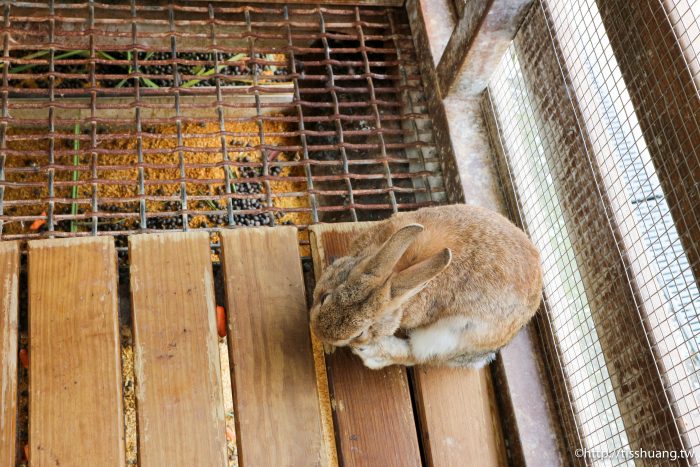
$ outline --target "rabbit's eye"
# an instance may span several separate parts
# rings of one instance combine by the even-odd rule
[[[355,340],[360,338],[364,336],[366,332],[366,330],[363,330],[352,338],[351,340]]]
[[[320,303],[323,305],[327,301],[331,294],[328,292],[326,292],[322,294],[320,298]]]

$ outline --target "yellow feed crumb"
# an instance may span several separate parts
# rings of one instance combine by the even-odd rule
[[[144,164],[145,195],[179,196],[181,171],[180,156],[186,164],[197,164],[202,166],[184,168],[185,178],[195,179],[186,185],[187,196],[199,195],[216,199],[218,190],[224,186],[225,175],[224,168],[219,165],[223,160],[218,123],[184,123],[182,127],[182,146],[204,150],[177,151],[176,125],[162,125],[143,130],[151,135],[141,137],[141,147]],[[49,139],[34,139],[35,135],[24,130],[14,132],[8,148],[22,153],[9,156],[6,162],[7,169],[24,168],[24,172],[9,172],[6,178],[8,182],[33,183],[37,186],[7,187],[4,200],[36,200],[29,206],[6,206],[5,214],[9,216],[38,215],[47,210],[48,184],[46,170],[41,168],[47,163],[49,151]],[[138,194],[138,141],[136,133],[126,137],[115,138],[112,133],[120,133],[118,129],[108,128],[110,134],[97,133],[97,148],[102,151],[121,151],[116,154],[101,154],[97,156],[98,164],[96,193],[101,209],[111,204],[101,200],[111,198],[135,198]],[[261,162],[262,153],[251,148],[259,144],[257,122],[227,122],[224,129],[234,135],[226,137],[229,157],[233,161],[240,157],[247,157],[250,162]],[[90,155],[72,155],[73,144],[71,140],[55,139],[54,152],[68,151],[54,157],[56,165],[68,167],[54,171],[54,181],[65,182],[75,177],[79,181],[88,181],[91,177],[90,171],[74,171],[69,168],[74,165],[90,167]],[[264,122],[265,144],[289,145],[295,142],[276,134],[289,131],[285,122]],[[306,193],[306,184],[302,181],[270,181],[271,193]],[[308,196],[272,197],[273,206],[281,208],[309,208]],[[291,222],[296,225],[308,225],[311,221],[310,212],[286,212],[277,223]],[[9,221],[4,224],[4,234],[26,233],[30,222]],[[93,186],[87,183],[76,188],[75,198],[91,199]],[[198,215],[190,218],[190,228],[214,226],[205,216]],[[166,203],[159,201],[146,201],[147,212],[167,211]],[[71,187],[64,186],[55,188],[54,196],[70,199],[74,196]],[[283,167],[280,176],[303,176],[302,167]],[[197,210],[211,210],[215,208],[205,201],[190,201],[187,207]],[[71,203],[57,203],[55,209],[56,214],[68,214],[71,208]],[[119,211],[137,212],[136,202],[130,204],[116,203]],[[131,218],[124,223],[125,228],[135,228],[136,220]],[[79,214],[90,209],[89,204],[77,205]],[[239,169],[231,168],[232,178],[241,177]],[[232,148],[243,149],[235,153]]]

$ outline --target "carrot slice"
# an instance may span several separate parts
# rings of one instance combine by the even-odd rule
[[[28,351],[25,349],[20,349],[19,354],[19,359],[22,366],[22,367],[26,369],[29,368],[29,358]]]
[[[30,226],[29,230],[32,231],[36,231],[40,229],[42,225],[46,224],[46,219],[36,219]],[[47,215],[45,211],[43,211],[41,215],[45,216]]]
[[[216,308],[216,316],[217,332],[219,337],[225,337],[227,334],[226,316],[225,307],[217,305]]]

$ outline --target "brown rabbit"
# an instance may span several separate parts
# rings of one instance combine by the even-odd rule
[[[496,352],[510,341],[535,313],[540,303],[542,280],[538,250],[523,232],[502,216],[486,209],[465,205],[450,205],[397,214],[375,225],[356,239],[348,256],[340,258],[326,268],[316,286],[310,324],[314,332],[324,343],[333,346],[349,346],[370,369],[395,364],[410,365],[427,363],[454,366],[480,367],[493,360]]]

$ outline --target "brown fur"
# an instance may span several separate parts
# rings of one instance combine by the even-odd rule
[[[460,315],[479,324],[463,335],[463,351],[475,355],[496,351],[508,343],[536,312],[540,302],[542,283],[539,252],[527,236],[503,216],[482,208],[464,205],[452,205],[399,213],[380,223],[357,238],[348,256],[339,259],[325,270],[316,287],[311,317],[312,327],[321,340],[332,345],[361,346],[395,334],[399,328],[407,332],[430,325],[443,318]],[[405,242],[407,247],[396,263],[387,265],[386,271],[378,275],[367,274],[368,265],[394,234],[410,224],[420,224],[425,228]],[[404,279],[419,273],[433,278],[411,297],[392,296],[392,284],[401,278],[400,272],[413,266],[412,270],[403,275]],[[326,303],[320,305],[320,298],[330,291]],[[410,356],[398,363],[413,363]],[[446,248],[452,252],[451,263],[447,257]]]

